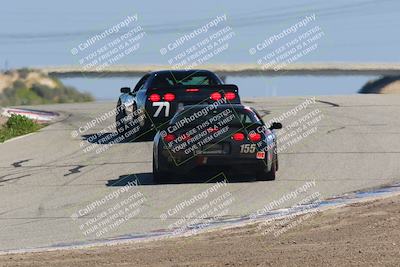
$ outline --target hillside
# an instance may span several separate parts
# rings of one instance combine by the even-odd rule
[[[21,69],[22,70],[17,70],[0,73],[0,106],[21,105],[34,105],[56,103],[85,102],[94,100],[90,94],[78,92],[74,87],[65,86],[58,78],[51,77],[44,73],[35,70]]]
[[[359,93],[368,94],[400,94],[400,77],[398,76],[385,76],[374,80],[372,80],[367,83],[360,89]]]

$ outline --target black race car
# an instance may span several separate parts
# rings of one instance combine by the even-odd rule
[[[116,127],[119,133],[123,133],[128,130],[133,131],[133,135],[137,136],[152,129],[157,128],[167,123],[173,117],[177,110],[185,105],[194,105],[208,103],[225,100],[230,103],[240,103],[237,85],[232,85],[224,84],[219,77],[210,71],[202,70],[180,70],[174,71],[167,70],[148,73],[141,78],[132,91],[127,87],[121,88],[122,95],[118,99],[116,118]]]
[[[278,169],[278,157],[276,147],[276,136],[273,130],[282,128],[281,123],[275,122],[267,127],[257,112],[252,108],[237,104],[214,103],[209,105],[200,105],[186,106],[177,113],[163,130],[158,132],[154,138],[153,161],[153,173],[155,182],[163,182],[176,175],[180,175],[199,168],[223,169],[228,167],[233,173],[242,172],[252,174],[259,180],[275,180],[275,174]]]

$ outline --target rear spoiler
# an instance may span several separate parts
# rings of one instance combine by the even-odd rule
[[[163,92],[167,91],[174,92],[174,91],[179,92],[200,92],[207,91],[205,92],[215,91],[219,91],[223,92],[226,91],[238,93],[239,90],[237,86],[233,84],[222,84],[220,85],[181,85],[168,87],[158,88],[153,88],[149,89],[149,92]]]
[[[148,90],[147,94],[149,97],[154,94],[157,99],[164,98],[168,95],[169,98],[173,97],[172,98],[181,103],[191,104],[205,100],[211,103],[222,98],[225,98],[232,103],[239,104],[240,102],[240,97],[238,91],[239,91],[237,86],[232,84],[224,84],[220,85],[205,85],[191,86],[183,85],[170,87],[158,88],[152,88]]]

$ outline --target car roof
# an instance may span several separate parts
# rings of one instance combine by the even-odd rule
[[[150,74],[160,74],[177,73],[185,73],[190,74],[199,72],[212,73],[212,72],[208,70],[198,69],[192,69],[190,70],[162,70],[150,72]]]

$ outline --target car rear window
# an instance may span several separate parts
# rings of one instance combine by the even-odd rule
[[[159,73],[155,76],[153,81],[152,86],[157,88],[162,87],[168,87],[180,85],[217,85],[221,83],[218,78],[210,73],[198,72],[169,72],[167,73]]]
[[[208,110],[205,107],[201,108],[195,108],[187,108],[178,112],[171,121],[171,124],[176,124],[181,121],[185,121],[185,124],[196,125],[200,124],[205,121],[210,120],[212,117],[220,115],[221,118],[225,118],[231,116],[231,120],[228,125],[236,125],[238,126],[254,124],[260,124],[262,123],[256,114],[249,109],[236,109],[232,108]]]

